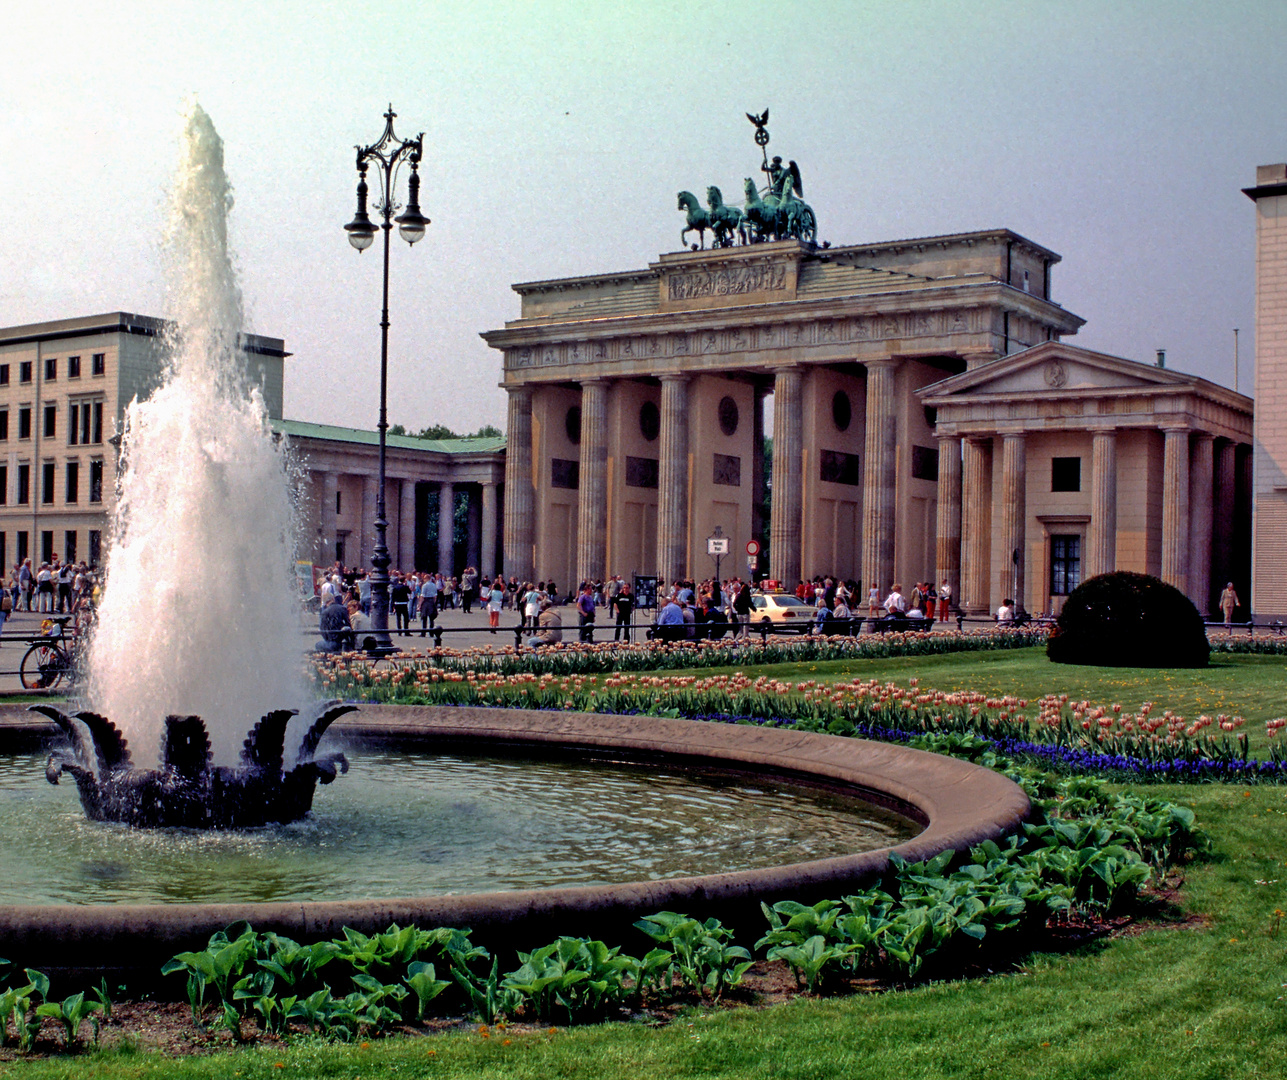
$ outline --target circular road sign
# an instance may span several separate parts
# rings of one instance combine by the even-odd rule
[[[747,542],[745,550],[748,556],[754,556],[759,554],[760,550],[760,543],[754,539]]]

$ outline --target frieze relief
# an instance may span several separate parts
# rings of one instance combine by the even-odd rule
[[[718,271],[701,271],[686,273],[673,273],[667,276],[668,295],[671,301],[683,301],[711,297],[776,292],[785,292],[788,288],[787,268],[784,264],[764,266],[736,267]]]
[[[847,317],[763,324],[719,329],[564,342],[509,348],[505,353],[506,369],[573,365],[614,360],[666,359],[699,355],[714,355],[881,342],[886,340],[982,333],[983,314],[977,310],[954,310]]]

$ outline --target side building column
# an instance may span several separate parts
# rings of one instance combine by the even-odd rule
[[[483,482],[481,486],[481,552],[479,568],[480,572],[493,575],[501,570],[496,564],[497,514],[497,486],[493,483]]]
[[[793,590],[802,573],[802,458],[803,446],[801,385],[802,377],[798,367],[776,370],[774,389],[774,416],[769,558],[769,576],[780,582],[784,589]]]
[[[688,456],[688,375],[661,375],[662,386],[660,418],[658,514],[657,526],[658,532],[657,548],[659,576],[667,585],[688,575]]]
[[[1214,435],[1199,431],[1193,445],[1191,461],[1189,503],[1190,509],[1189,582],[1188,594],[1204,617],[1211,613],[1211,560],[1213,533],[1214,461]]]
[[[533,479],[532,412],[532,389],[525,387],[508,389],[507,442],[505,468],[504,545],[505,573],[525,581],[535,579],[534,537],[535,533],[535,499]]]
[[[363,476],[361,516],[360,525],[360,551],[357,564],[369,570],[371,569],[371,560],[374,553],[376,528],[375,523],[377,513],[379,480],[377,474]]]
[[[606,577],[607,511],[607,380],[583,381],[581,399],[581,425],[576,562],[576,581],[603,581]]]
[[[332,566],[336,562],[335,547],[337,528],[336,500],[339,489],[338,474],[328,471],[317,474],[320,491],[320,526],[319,549],[317,557],[320,564],[326,567]]]
[[[1019,433],[1008,433],[1003,436],[1001,529],[1005,542],[1005,567],[1001,576],[1002,592],[1010,597],[1021,611],[1026,610],[1026,437]]]
[[[938,441],[938,476],[936,532],[936,581],[932,583],[936,588],[946,581],[951,589],[952,603],[959,607],[961,600],[960,583],[962,519],[962,443],[960,438],[939,436]]]
[[[973,437],[963,441],[962,531],[961,608],[968,614],[987,614],[991,608],[988,588],[991,536],[991,437]]]
[[[1088,530],[1085,577],[1089,578],[1116,570],[1117,496],[1117,434],[1115,430],[1098,430],[1093,433],[1091,475],[1091,517]]]
[[[439,489],[438,520],[438,571],[449,578],[454,572],[454,508],[455,494],[454,483],[442,482]]]
[[[862,555],[861,564],[863,588],[877,587],[883,596],[894,582],[894,536],[896,497],[896,429],[895,379],[898,362],[892,358],[866,362],[865,457],[863,468]]]
[[[399,513],[396,537],[397,548],[393,566],[405,573],[415,569],[415,525],[416,507],[415,502],[416,484],[414,480],[399,479]]]
[[[1162,553],[1161,578],[1187,594],[1189,586],[1188,576],[1190,453],[1188,427],[1165,427],[1163,478]]]

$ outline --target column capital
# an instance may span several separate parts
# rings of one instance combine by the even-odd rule
[[[663,384],[682,385],[686,384],[691,381],[692,375],[688,373],[676,373],[672,372],[660,374],[658,377]]]
[[[517,400],[525,397],[530,400],[534,390],[533,386],[526,384],[512,386],[505,386],[503,387],[510,396],[512,398]]]
[[[1173,421],[1164,421],[1158,425],[1161,431],[1167,434],[1190,434],[1194,433],[1194,429],[1187,421],[1179,420]]]
[[[877,358],[860,360],[859,362],[870,371],[873,370],[888,370],[899,366],[902,362],[902,357],[892,357]]]
[[[1214,444],[1216,437],[1214,433],[1198,430],[1192,432],[1200,442],[1209,441]]]

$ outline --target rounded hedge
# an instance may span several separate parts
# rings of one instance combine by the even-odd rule
[[[1192,602],[1178,589],[1152,576],[1118,570],[1089,579],[1070,594],[1047,643],[1048,658],[1055,662],[1107,666],[1158,667],[1200,667],[1208,665],[1209,648],[1203,619]]]

